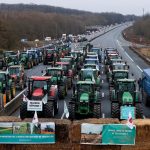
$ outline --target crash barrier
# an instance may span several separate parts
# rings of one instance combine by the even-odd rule
[[[102,33],[100,33],[100,34],[93,37],[88,40],[90,42],[91,42],[97,38],[115,29],[122,26],[122,24],[120,25],[118,25]]]
[[[135,145],[130,146],[128,145],[86,145],[80,144],[81,134],[81,125],[82,123],[103,124],[124,124],[127,122],[125,121],[120,121],[117,119],[89,119],[73,121],[68,120],[52,119],[39,119],[39,122],[53,122],[55,123],[55,127],[56,143],[54,144],[26,144],[18,144],[20,145],[14,144],[0,144],[0,150],[4,150],[8,149],[15,150],[33,150],[31,149],[37,150],[41,149],[48,150],[95,150],[101,149],[102,150],[149,150],[150,148],[150,119],[140,119],[134,120],[134,124],[136,125],[136,136]],[[26,119],[22,121],[18,118],[14,117],[9,117],[3,116],[5,117],[0,117],[0,122],[32,122],[32,119]]]

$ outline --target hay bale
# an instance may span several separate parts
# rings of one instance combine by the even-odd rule
[[[0,122],[21,122],[21,119],[17,117],[7,116],[0,116]]]

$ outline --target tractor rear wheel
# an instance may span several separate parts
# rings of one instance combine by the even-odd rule
[[[68,107],[69,111],[69,118],[72,120],[76,119],[75,118],[75,104],[73,103],[69,103],[69,109]]]
[[[54,116],[54,110],[55,112],[54,107],[54,102],[52,101],[47,102],[44,106],[43,111],[44,111],[43,114],[44,116],[42,117],[49,118],[53,118]]]
[[[15,83],[12,83],[11,88],[11,98],[14,98],[16,94],[16,92]]]
[[[143,104],[139,103],[135,105],[136,109],[136,118],[138,119],[139,118],[143,118],[143,110],[142,105]]]
[[[10,90],[6,90],[6,102],[7,104],[10,100],[11,102],[11,94]]]
[[[116,118],[120,119],[120,110],[119,103],[113,103],[112,101],[111,106],[111,112],[112,118]]]
[[[58,95],[60,99],[64,99],[66,94],[66,86],[60,86],[58,90]]]
[[[72,87],[72,80],[73,79],[69,78],[67,80],[67,85],[68,89],[71,89]]]
[[[99,104],[94,104],[93,117],[94,118],[101,118],[101,103],[97,103]]]
[[[27,106],[27,102],[25,102],[23,101],[20,106],[20,118],[23,119],[27,118],[28,117]]]

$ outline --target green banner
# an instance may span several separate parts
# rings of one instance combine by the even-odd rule
[[[95,124],[83,123],[81,126],[81,144],[85,144],[100,145],[134,145],[135,143],[136,132],[136,128],[137,127],[133,126],[133,129],[129,128],[127,125],[123,124]]]
[[[15,122],[13,123],[0,123],[0,143],[7,144],[51,144],[55,143],[55,124],[52,122],[44,122],[35,124],[26,122]]]
[[[110,124],[112,125],[105,125],[103,126],[102,137],[102,143],[104,144],[119,145],[134,145],[135,143],[136,129],[134,125],[133,129],[131,129],[126,125],[124,125],[120,124],[122,125],[116,124],[117,125]]]
[[[129,115],[130,112],[132,116],[132,119],[135,119],[135,107],[125,106],[121,106],[121,112],[120,119],[124,119],[127,120]]]

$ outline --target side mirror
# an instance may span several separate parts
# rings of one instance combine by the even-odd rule
[[[43,70],[40,72],[43,73]]]

